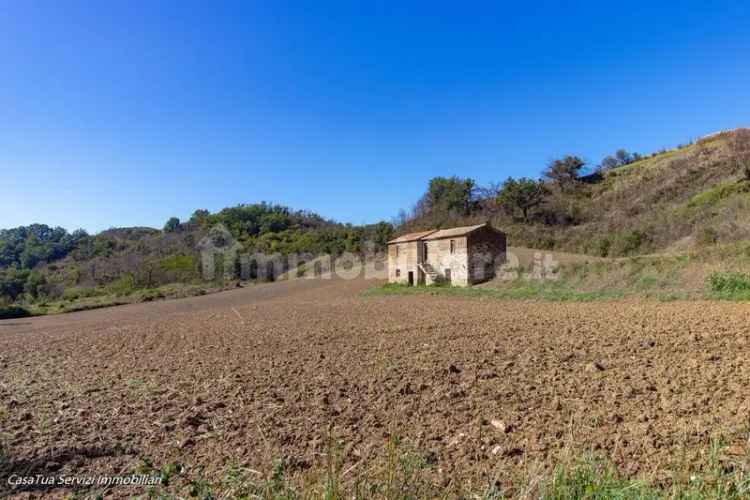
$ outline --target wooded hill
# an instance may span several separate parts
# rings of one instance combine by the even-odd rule
[[[310,212],[293,210],[285,206],[260,203],[227,208],[212,214],[205,210],[196,210],[190,220],[182,223],[176,218],[169,219],[162,230],[147,228],[113,228],[94,235],[81,231],[70,233],[63,229],[39,224],[0,231],[0,304],[68,301],[103,295],[124,296],[138,290],[155,288],[172,283],[201,283],[198,242],[217,224],[223,224],[248,252],[281,253],[340,254],[345,251],[357,253],[382,249],[392,234],[392,226],[385,222],[363,226],[337,223]]]
[[[400,214],[398,231],[405,232],[426,228],[465,225],[488,221],[507,232],[513,245],[542,249],[553,249],[599,256],[627,256],[674,251],[750,239],[750,129],[740,129],[713,134],[674,149],[661,151],[645,157],[624,153],[604,159],[601,164],[588,170],[578,158],[572,155],[552,162],[544,169],[540,179],[510,179],[495,186],[478,188],[470,178],[433,179],[427,192],[409,212]]]
[[[396,234],[423,229],[466,225],[489,221],[506,232],[512,245],[613,257],[682,251],[750,240],[750,129],[741,129],[709,135],[689,144],[643,156],[620,150],[592,167],[573,154],[548,163],[539,179],[512,179],[482,188],[469,178],[431,178],[426,192],[408,213],[403,210],[393,222],[355,226],[324,219],[316,214],[267,203],[234,206],[214,213],[198,209],[187,222],[172,217],[161,230],[149,228],[113,228],[94,235],[40,225],[0,230],[0,308],[15,303],[27,306],[41,303],[40,313],[70,309],[70,304],[81,299],[104,296],[121,297],[145,290],[139,299],[150,300],[162,295],[152,291],[169,284],[195,284],[195,293],[202,292],[198,244],[212,226],[223,224],[248,252],[330,254],[383,250],[385,243]]]

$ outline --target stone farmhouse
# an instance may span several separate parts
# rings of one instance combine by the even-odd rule
[[[411,233],[403,235],[388,242],[388,270],[389,282],[413,285],[446,282],[456,286],[465,286],[493,279],[496,268],[505,262],[506,250],[506,234],[486,223],[478,225]]]

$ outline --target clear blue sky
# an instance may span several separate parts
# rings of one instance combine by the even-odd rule
[[[0,13],[0,228],[38,222],[96,231],[113,226],[147,225],[160,227],[169,216],[188,217],[197,207],[213,210],[243,202],[274,201],[347,222],[360,223],[388,219],[417,200],[432,176],[457,174],[485,183],[513,176],[537,176],[548,159],[570,152],[594,162],[619,147],[645,153],[725,128],[750,124],[750,6],[744,1],[620,2],[249,2],[30,2],[3,2]]]

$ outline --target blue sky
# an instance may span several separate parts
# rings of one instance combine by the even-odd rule
[[[240,203],[274,201],[354,224],[387,219],[414,203],[434,175],[470,176],[482,184],[512,176],[537,176],[549,158],[574,152],[593,163],[620,147],[644,153],[683,142],[720,129],[750,124],[750,8],[747,2],[414,2],[37,2],[31,0],[0,5],[0,228],[36,222],[97,231],[114,226],[161,226],[170,215],[187,218],[197,207],[213,210]]]

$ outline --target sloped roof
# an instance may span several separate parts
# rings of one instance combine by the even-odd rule
[[[407,242],[414,241],[424,238],[424,237],[436,232],[438,230],[429,230],[427,231],[417,232],[405,234],[398,237],[392,240],[388,241],[388,244],[399,243],[403,243]]]
[[[399,243],[421,240],[434,240],[438,239],[465,236],[474,231],[483,227],[487,227],[499,233],[502,233],[487,223],[477,225],[457,227],[438,230],[431,230],[406,234],[389,241],[388,244]]]
[[[439,230],[432,233],[422,239],[428,240],[432,240],[453,237],[459,237],[464,236],[480,228],[487,226],[487,223],[477,225],[458,227]]]

